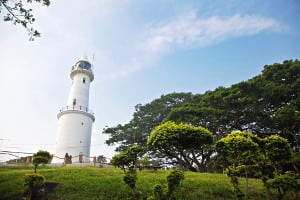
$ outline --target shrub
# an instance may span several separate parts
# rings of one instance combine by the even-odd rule
[[[44,182],[44,176],[40,175],[42,174],[36,173],[31,173],[29,174],[25,174],[24,178],[23,176],[24,184],[24,185],[28,187],[29,188],[38,187],[43,186]]]
[[[136,185],[137,177],[136,173],[133,173],[129,171],[127,172],[126,172],[123,178],[124,182],[132,189],[134,189]]]
[[[125,172],[125,174],[123,178],[124,182],[133,190],[133,199],[137,200],[138,198],[138,192],[136,186],[137,176],[136,171],[132,170],[128,170],[130,171]]]
[[[162,200],[163,198],[164,193],[163,188],[160,184],[156,184],[154,187],[154,192],[153,190],[154,195],[154,199],[158,200]]]
[[[184,179],[184,175],[182,170],[176,169],[174,170],[167,176],[168,188],[167,194],[167,198],[170,198],[172,195],[175,189],[179,186],[180,182]]]
[[[290,191],[291,191],[294,197],[293,199],[297,199],[298,193],[297,195],[299,188],[299,184],[294,176],[283,175],[279,175],[281,176],[278,176],[273,179],[268,180],[267,183],[270,187],[277,190],[278,194],[278,199],[283,199],[283,198],[289,190]]]
[[[26,185],[28,192],[26,199],[31,199],[33,192],[35,188],[42,187],[44,184],[44,176],[41,175],[37,173],[33,173],[29,174],[25,174],[23,178],[24,184],[25,187]]]

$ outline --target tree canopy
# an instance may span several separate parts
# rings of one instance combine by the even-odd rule
[[[248,180],[249,176],[261,178],[268,193],[269,197],[273,198],[273,193],[270,189],[270,187],[277,188],[279,192],[281,188],[278,188],[278,185],[287,185],[284,187],[294,187],[292,183],[285,183],[286,179],[293,181],[296,180],[296,176],[289,175],[285,177],[286,171],[284,168],[289,161],[292,155],[291,147],[286,139],[277,135],[271,135],[265,138],[261,138],[254,134],[249,132],[233,132],[216,142],[216,150],[220,156],[223,156],[227,161],[227,174],[231,177],[231,181],[235,189],[236,195],[244,196],[243,192],[240,190],[237,175],[246,177],[246,196],[248,193]]]
[[[119,144],[117,151],[121,151],[132,145],[136,144],[144,148],[145,152],[153,149],[147,148],[146,143],[148,138],[155,127],[165,122],[170,121],[196,126],[201,126],[209,130],[217,140],[222,138],[233,131],[251,132],[261,137],[266,137],[272,135],[277,134],[287,139],[293,149],[299,149],[300,127],[300,61],[296,60],[290,60],[265,66],[260,74],[252,78],[233,85],[229,87],[219,87],[212,91],[208,91],[203,94],[179,93],[173,93],[162,96],[144,105],[138,104],[135,108],[132,120],[125,124],[120,124],[114,127],[106,127],[102,133],[109,134],[109,139],[105,142],[110,145],[115,144]],[[151,150],[153,156],[162,156]]]
[[[31,4],[34,2],[42,4],[44,6],[49,6],[50,4],[50,0],[28,0],[24,1],[20,0],[15,1],[11,0],[0,0],[0,12],[4,12],[4,21],[10,21],[15,25],[19,24],[23,26],[27,31],[29,36],[29,40],[31,41],[35,38],[40,36],[40,32],[32,27],[32,25],[35,21],[35,18],[32,12],[33,10],[29,6],[29,4]]]
[[[108,134],[110,137],[106,142],[107,145],[119,144],[119,147],[115,150],[119,151],[123,151],[128,147],[134,145],[138,145],[146,149],[146,145],[147,139],[152,131],[155,127],[163,122],[168,114],[172,109],[177,107],[181,105],[185,102],[190,102],[192,98],[192,93],[172,93],[167,95],[163,95],[159,98],[145,105],[139,104],[135,106],[135,113],[133,114],[133,118],[130,122],[123,125],[120,124],[114,127],[108,127],[103,130],[103,134]]]
[[[187,103],[179,107],[172,109],[166,118],[170,120],[204,126],[214,133],[217,138],[221,138],[232,131],[236,130],[243,131],[249,131],[263,136],[267,136],[273,134],[278,134],[288,139],[291,144],[296,147],[299,145],[300,129],[300,64],[299,60],[285,61],[281,64],[276,63],[272,65],[266,65],[261,74],[251,79],[235,84],[228,88],[220,87],[213,91],[209,91],[202,95],[198,95],[197,100],[191,103]]]
[[[230,164],[233,164],[233,166],[254,164],[255,162],[259,157],[259,138],[255,135],[251,133],[247,132],[232,132],[225,137],[217,141],[216,146],[216,150],[222,155],[226,157]]]
[[[52,157],[48,151],[39,150],[36,154],[33,155],[33,161],[32,161],[34,165],[34,170],[36,174],[37,165],[38,166],[40,164],[46,164],[50,162],[52,158]]]
[[[206,129],[202,127],[196,127],[188,125],[182,123],[178,124],[169,121],[162,124],[156,127],[153,131],[148,139],[147,144],[149,146],[158,149],[160,155],[164,156],[168,158],[172,161],[172,164],[176,164],[184,169],[188,169],[192,171],[204,171],[206,167],[207,161],[210,157],[212,153],[210,146],[213,142],[213,136],[211,132]]]
[[[118,154],[114,155],[111,161],[110,162],[111,164],[124,170],[124,171],[127,169],[132,169],[136,168],[138,158],[141,156],[142,148],[136,145],[134,145],[132,146],[127,148],[126,150],[122,151]]]

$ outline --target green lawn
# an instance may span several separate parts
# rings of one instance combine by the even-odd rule
[[[132,199],[132,194],[130,188],[122,181],[123,173],[120,169],[114,168],[79,167],[39,167],[38,172],[45,176],[47,182],[58,182],[61,184],[55,192],[47,196],[47,199],[54,200],[76,200],[80,200],[84,199],[89,200],[95,199],[104,200]],[[202,199],[207,200],[235,199],[231,189],[229,178],[225,175],[221,174],[197,173],[191,172],[185,172],[185,178],[176,192],[177,200],[197,200]],[[19,199],[25,189],[22,183],[22,177],[25,173],[29,173],[33,172],[33,168],[23,167],[0,167],[0,199]],[[161,170],[155,171],[144,170],[138,173],[138,177],[137,186],[140,193],[141,199],[146,199],[146,197],[151,195],[153,186],[157,183],[166,184],[166,178],[169,172]],[[250,179],[250,199],[266,199],[262,184],[260,180]],[[244,182],[241,179],[242,187]]]

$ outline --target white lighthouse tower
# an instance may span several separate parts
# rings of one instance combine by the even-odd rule
[[[92,125],[95,119],[93,112],[89,108],[89,91],[90,83],[93,81],[94,77],[91,64],[86,58],[82,58],[76,62],[71,71],[70,76],[72,80],[72,84],[68,99],[67,106],[61,109],[57,116],[58,118],[58,127],[57,129],[55,153],[52,163],[62,163],[67,152],[69,156],[72,156],[72,162],[75,163],[80,161],[79,156],[82,162],[89,162],[90,152],[91,135]]]

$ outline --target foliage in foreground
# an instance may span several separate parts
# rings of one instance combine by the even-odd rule
[[[33,173],[29,174],[25,174],[23,178],[24,182],[24,186],[28,187],[27,188],[28,193],[26,197],[26,199],[30,200],[33,194],[35,188],[42,187],[44,184],[44,180],[45,180],[44,176],[41,175],[37,173]]]
[[[60,183],[60,185],[54,193],[47,195],[47,199],[52,200],[60,200],[69,199],[78,200],[85,199],[89,200],[96,199],[101,200],[132,199],[132,190],[122,181],[124,174],[120,169],[111,168],[79,167],[45,167],[41,166],[39,171],[44,176],[47,181]],[[206,200],[236,199],[230,188],[230,180],[226,175],[220,174],[197,173],[193,172],[184,172],[184,180],[180,183],[180,187],[176,189],[173,195],[179,200],[187,199],[191,200],[208,199]],[[19,199],[26,187],[22,185],[22,178],[25,173],[30,173],[32,169],[15,167],[15,168],[0,167],[0,199]],[[153,186],[158,184],[162,186],[167,185],[167,177],[170,171],[156,170],[158,171],[146,170],[136,172],[138,176],[136,185],[141,195],[139,199],[143,199],[153,195]],[[249,199],[261,200],[266,199],[262,184],[259,180],[253,179],[249,179],[249,186],[250,188]],[[244,180],[240,180],[242,187],[244,184]]]
[[[135,145],[131,147],[130,147],[116,155],[112,158],[111,163],[115,166],[117,166],[124,171],[125,174],[123,178],[123,181],[132,189],[133,193],[133,198],[134,200],[138,200],[142,193],[138,192],[138,188],[136,184],[137,182],[138,177],[137,172],[137,167],[138,155],[141,154],[142,150],[139,146]],[[184,178],[184,176],[183,171],[179,170],[180,169],[176,169],[172,171],[171,171],[169,175],[167,177],[167,192],[165,193],[163,192],[163,188],[161,184],[156,184],[154,188],[153,195],[146,199],[163,200],[167,200],[173,198],[173,194],[175,190],[179,185],[180,183]]]
[[[216,149],[219,154],[227,163],[227,174],[231,179],[233,190],[238,199],[247,198],[249,191],[248,181],[249,177],[257,177],[261,179],[267,192],[269,198],[281,200],[289,190],[291,192],[290,199],[298,200],[298,193],[300,189],[300,180],[296,172],[288,173],[286,166],[291,157],[292,153],[289,143],[286,139],[277,135],[272,135],[265,138],[260,138],[256,135],[248,132],[233,132],[216,142]],[[245,177],[246,185],[245,192],[242,191],[239,185],[238,175],[239,176]],[[289,174],[288,176],[284,174]],[[271,190],[272,188],[276,190]]]

